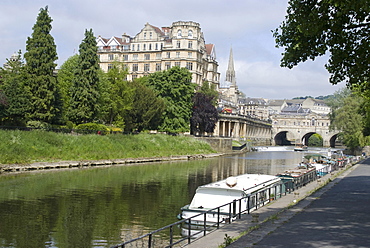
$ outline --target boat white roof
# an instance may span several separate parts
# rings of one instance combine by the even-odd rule
[[[260,185],[263,186],[267,186],[272,183],[279,181],[281,179],[276,176],[260,174],[242,174],[244,175],[239,175],[234,177],[230,177],[226,179],[198,187],[198,189],[206,188],[213,189],[225,189],[229,190],[246,191]],[[229,182],[235,182],[236,184],[234,186]]]

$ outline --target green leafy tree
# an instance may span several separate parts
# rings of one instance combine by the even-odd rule
[[[370,144],[370,137],[364,134],[364,117],[362,109],[366,100],[362,97],[357,94],[352,93],[352,94],[342,98],[342,102],[341,107],[336,108],[332,109],[332,118],[331,124],[335,129],[340,130],[339,137],[345,145],[349,148],[353,150],[358,147],[361,147]]]
[[[328,62],[325,67],[331,75],[330,82],[334,84],[344,81],[350,86],[361,85],[362,90],[370,90],[369,78],[370,70],[370,58],[369,53],[370,41],[369,37],[370,33],[370,6],[368,0],[358,0],[354,1],[340,0],[313,0],[309,1],[295,0],[290,0],[285,21],[272,33],[276,39],[277,47],[284,47],[285,49],[281,62],[281,66],[291,68],[308,59],[314,60],[317,57],[329,53],[330,57]]]
[[[186,68],[181,68],[176,66],[169,69],[169,70],[157,72],[149,75],[147,83],[151,87],[157,92],[160,97],[164,99],[166,108],[162,116],[162,124],[158,127],[159,131],[163,131],[173,133],[186,132],[190,130],[190,119],[192,112],[192,99],[197,84],[191,83],[192,75]]]
[[[24,67],[24,63],[22,57],[21,51],[19,51],[17,56],[8,59],[5,67],[0,69],[0,87],[2,94],[2,101],[0,103],[2,106],[0,119],[1,117],[3,125],[18,126],[24,126],[26,122],[26,115],[29,110],[30,103],[27,95],[24,90],[24,75],[23,71]]]
[[[25,82],[25,89],[30,95],[30,105],[29,118],[32,120],[50,123],[59,123],[62,112],[62,104],[56,79],[54,75],[57,57],[56,46],[54,42],[54,39],[50,33],[52,28],[51,24],[52,20],[48,13],[48,6],[41,8],[35,24],[33,27],[33,32],[31,36],[27,38],[26,47],[27,52],[23,55],[26,61],[25,70],[26,79]]]
[[[106,98],[105,103],[105,109],[106,115],[105,122],[111,125],[115,125],[123,128],[125,122],[124,117],[127,112],[132,109],[133,101],[133,94],[134,90],[128,86],[128,82],[126,80],[127,70],[123,63],[121,63],[116,61],[112,64],[112,68],[106,73],[105,78],[107,82],[106,87],[109,98]]]
[[[99,69],[99,59],[97,53],[97,44],[92,29],[85,31],[85,37],[79,47],[79,52],[78,63],[73,80],[71,90],[71,99],[67,116],[68,116],[69,120],[76,124],[87,123],[96,120],[99,110]]]
[[[315,133],[316,134],[311,135],[308,140],[308,146],[320,147],[323,146],[323,139],[319,134]]]
[[[135,131],[141,132],[143,130],[157,130],[159,125],[161,124],[161,117],[165,108],[165,104],[163,99],[157,96],[154,90],[148,87],[144,83],[144,81],[147,80],[147,77],[142,77],[130,82],[130,86],[134,91],[133,103],[131,111],[127,112],[125,120],[127,121],[126,130],[130,132]]]
[[[75,71],[78,66],[79,54],[78,56],[77,54],[70,57],[63,63],[58,72],[57,78],[60,89],[61,96],[63,103],[63,109],[67,110],[69,109],[69,105],[71,101],[71,91],[70,91],[73,84],[74,77],[76,72]]]
[[[198,91],[199,93],[203,93],[205,95],[210,97],[213,106],[217,106],[218,99],[219,95],[214,84],[211,84],[207,81],[203,81],[202,85]]]

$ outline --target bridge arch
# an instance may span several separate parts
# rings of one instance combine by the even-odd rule
[[[278,133],[274,136],[274,139],[275,145],[281,146],[292,145],[292,141],[294,141],[294,134],[292,132],[288,131],[282,131]]]

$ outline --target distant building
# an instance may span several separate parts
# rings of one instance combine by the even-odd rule
[[[215,45],[211,44],[205,44],[205,40],[199,23],[188,21],[179,21],[174,23],[169,27],[165,27],[159,28],[146,23],[143,29],[134,37],[124,34],[120,37],[104,38],[100,36],[97,38],[98,52],[100,60],[100,66],[103,71],[108,71],[112,66],[114,61],[118,61],[122,62],[127,66],[129,74],[126,80],[131,80],[159,71],[166,70],[174,66],[185,67],[192,73],[192,82],[200,85],[206,80],[215,85],[218,91],[219,85],[218,63],[216,59]]]

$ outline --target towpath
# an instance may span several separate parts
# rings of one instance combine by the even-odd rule
[[[241,235],[247,230],[255,229],[226,247],[228,248],[263,247],[313,247],[370,247],[370,157],[336,177],[330,174],[298,190],[293,194],[282,197],[273,203],[254,212],[259,214],[259,223],[252,223],[252,215],[245,215],[240,219],[194,242],[186,247],[216,248],[225,241],[225,234],[229,237],[236,237]],[[329,183],[322,187],[328,179]]]

